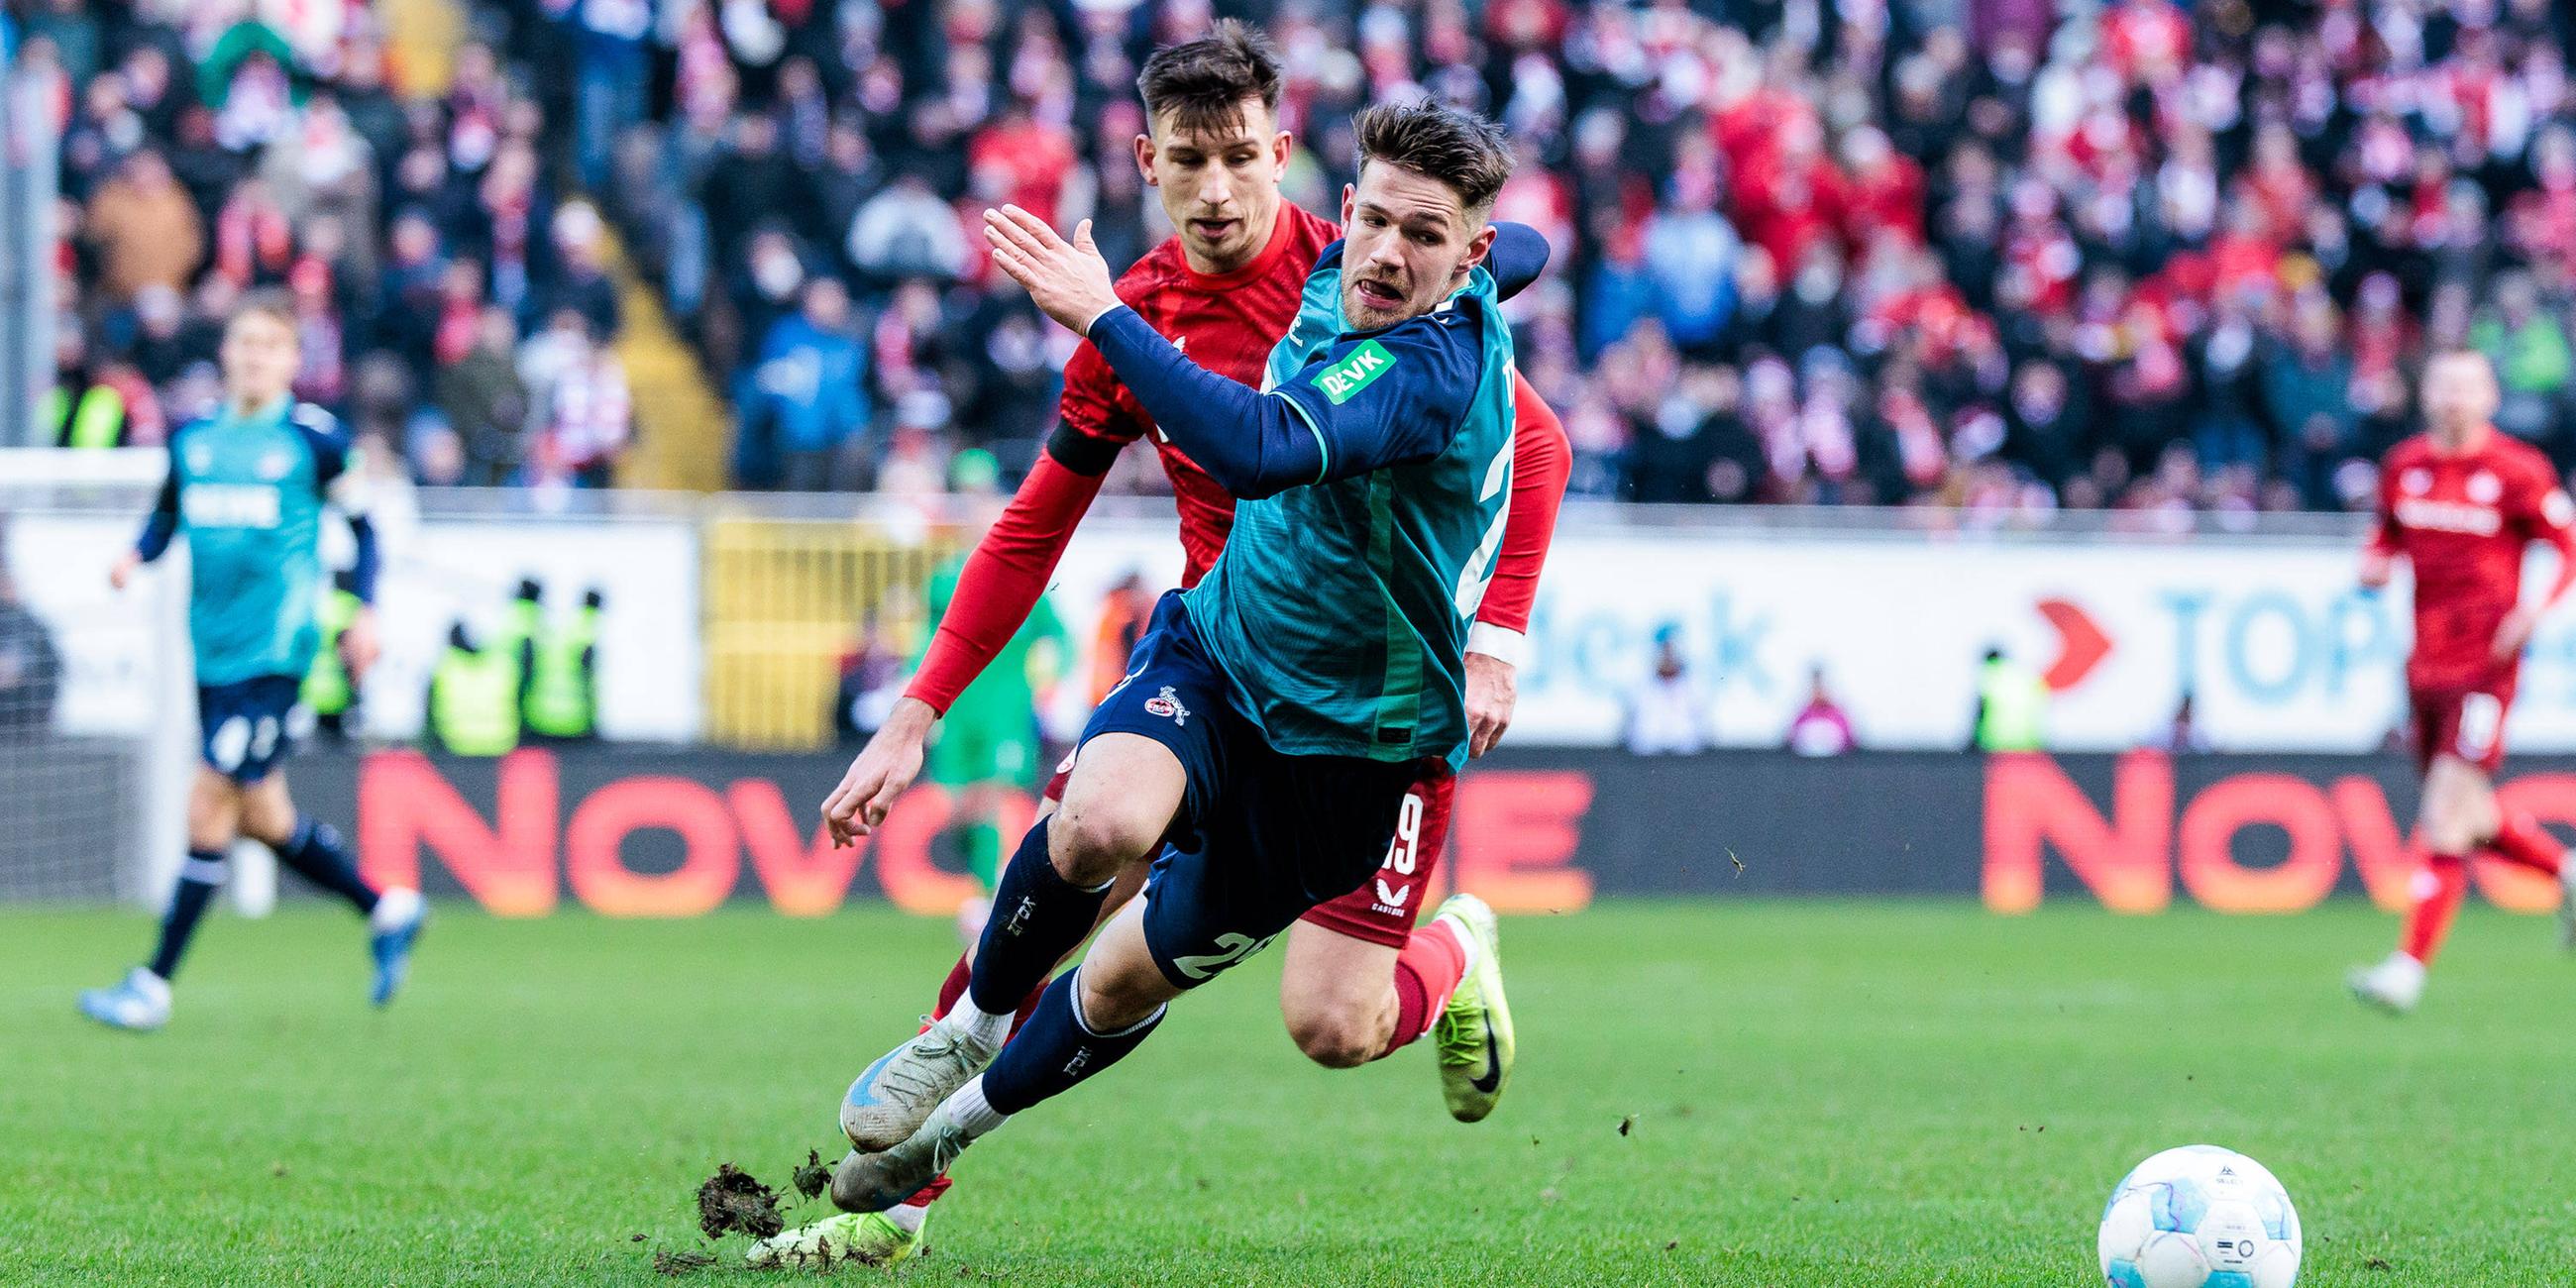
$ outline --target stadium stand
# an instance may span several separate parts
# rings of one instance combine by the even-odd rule
[[[1517,306],[1524,366],[1575,436],[1577,495],[1664,502],[1941,503],[1997,512],[2116,507],[2146,527],[2193,512],[2355,508],[2376,489],[2370,459],[2409,428],[2409,363],[2429,346],[2471,343],[2500,359],[2509,429],[2576,465],[2570,257],[2576,250],[2576,128],[2567,85],[2568,12],[2543,0],[2381,6],[2016,0],[1292,3],[1224,6],[1270,27],[1289,63],[1285,124],[1301,137],[1291,197],[1329,210],[1349,169],[1348,112],[1365,101],[1431,93],[1505,120],[1524,156],[1498,212],[1549,232],[1559,267]],[[47,79],[64,128],[63,432],[67,440],[149,442],[208,396],[209,318],[245,287],[280,283],[297,295],[314,359],[302,388],[399,453],[421,483],[940,489],[947,455],[976,446],[1024,462],[1047,425],[1068,340],[991,273],[965,220],[1007,198],[1064,222],[1088,215],[1119,266],[1165,232],[1128,158],[1142,54],[1211,20],[1208,0],[849,0],[382,0],[379,4],[49,0],[10,21],[17,74]],[[1112,485],[1150,491],[1163,477],[1138,459]]]

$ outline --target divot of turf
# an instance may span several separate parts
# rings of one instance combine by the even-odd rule
[[[700,1229],[710,1238],[720,1238],[728,1232],[739,1231],[756,1240],[769,1238],[784,1231],[785,1221],[778,1209],[776,1192],[730,1163],[722,1163],[717,1173],[702,1183],[697,1192]]]
[[[829,1188],[832,1169],[822,1161],[818,1150],[809,1149],[808,1159],[791,1173],[791,1185],[802,1198],[811,1201]]]

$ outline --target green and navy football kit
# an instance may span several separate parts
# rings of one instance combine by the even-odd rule
[[[1147,889],[1145,936],[1159,966],[1175,987],[1192,987],[1256,951],[1308,909],[1359,887],[1379,868],[1405,797],[1426,761],[1462,764],[1467,750],[1463,674],[1466,637],[1498,549],[1509,495],[1513,418],[1511,335],[1496,306],[1501,285],[1482,267],[1434,312],[1379,331],[1355,332],[1343,325],[1339,243],[1310,276],[1298,321],[1273,353],[1263,394],[1193,367],[1128,309],[1115,309],[1091,326],[1091,338],[1177,444],[1241,499],[1226,548],[1198,587],[1166,596],[1131,660],[1129,675],[1096,711],[1082,739],[1113,731],[1149,737],[1172,751],[1185,768],[1184,809]],[[1497,271],[1535,276],[1545,244],[1519,228],[1496,248]]]
[[[1341,310],[1341,250],[1329,247],[1311,275],[1299,322],[1280,343],[1260,392],[1196,366],[1124,304],[1091,319],[1086,336],[1170,440],[1241,502],[1225,548],[1198,587],[1162,599],[1123,679],[1096,709],[1083,741],[1113,733],[1147,738],[1170,751],[1184,770],[1183,798],[1147,887],[1141,925],[1149,954],[1174,990],[1190,989],[1255,953],[1310,908],[1359,887],[1378,868],[1422,764],[1457,764],[1466,752],[1463,651],[1508,508],[1513,412],[1511,336],[1495,305],[1508,284],[1530,281],[1545,266],[1545,241],[1527,227],[1499,228],[1488,256],[1433,312],[1377,331],[1351,331]],[[915,1194],[979,1133],[1113,1065],[1146,1040],[1165,1008],[1114,1029],[1093,1026],[1078,998],[1085,965],[1054,977],[1017,1035],[1005,1041],[1013,1008],[1090,934],[1115,882],[1075,886],[1050,856],[1051,815],[1033,826],[1004,872],[964,993],[947,1015],[864,1070],[844,1098],[841,1124],[859,1149],[834,1176],[834,1201],[848,1210],[883,1210]]]
[[[378,557],[373,532],[343,480],[353,463],[350,440],[334,418],[317,407],[284,399],[245,415],[230,406],[183,426],[169,439],[169,475],[135,549],[147,563],[160,557],[178,534],[188,538],[191,576],[190,620],[201,716],[201,752],[206,764],[246,785],[264,779],[292,748],[294,707],[321,635],[315,614],[328,580],[319,552],[320,523],[327,504],[337,502],[347,515],[358,547],[351,588],[363,602],[372,602]]]

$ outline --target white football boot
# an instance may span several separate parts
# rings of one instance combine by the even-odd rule
[[[111,1027],[140,1032],[158,1030],[168,1022],[171,1009],[171,989],[169,984],[146,968],[137,966],[120,983],[110,988],[87,990],[80,996],[80,1010],[90,1018]]]
[[[2426,967],[2404,952],[2395,952],[2376,965],[2357,968],[2347,976],[2348,986],[2358,1000],[2391,1013],[2400,1015],[2410,1012],[2420,999],[2426,982]]]

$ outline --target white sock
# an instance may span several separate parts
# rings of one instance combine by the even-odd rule
[[[997,1050],[1008,1036],[1015,1012],[992,1013],[983,1010],[974,1003],[971,990],[958,998],[949,1011],[939,1022],[953,1032],[963,1034],[986,1050]]]
[[[907,1233],[917,1233],[926,1221],[927,1205],[906,1203],[887,1210],[885,1215],[889,1222]]]
[[[370,930],[377,934],[401,928],[419,916],[424,903],[416,890],[400,887],[381,890],[376,906],[369,915]]]
[[[981,1074],[962,1086],[941,1104],[940,1109],[971,1139],[978,1138],[1008,1121],[1010,1116],[994,1109],[985,1098]]]

